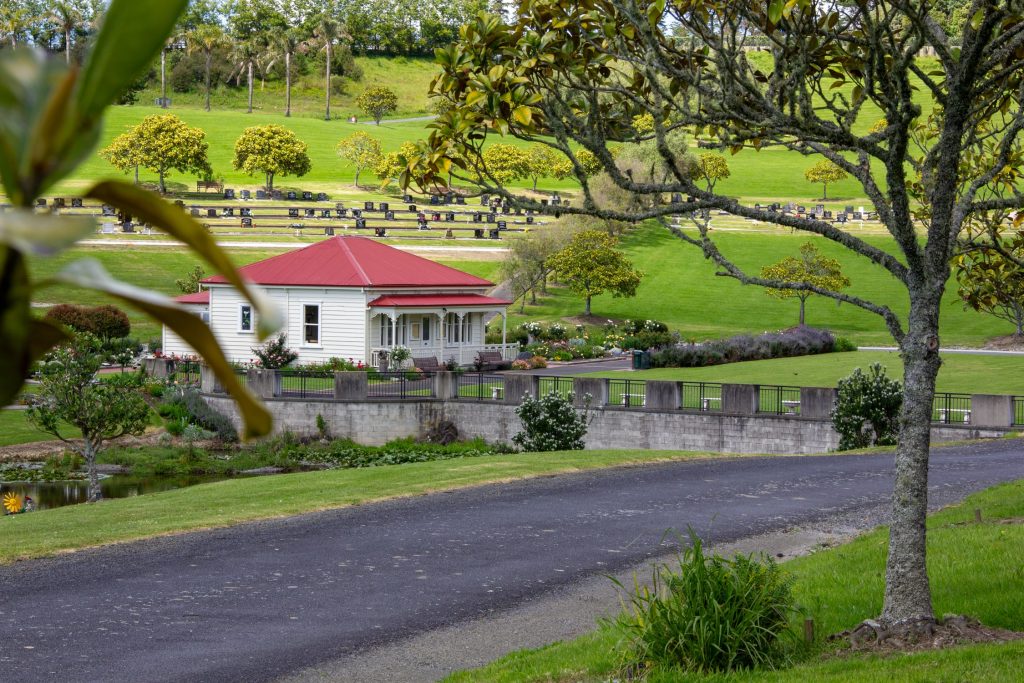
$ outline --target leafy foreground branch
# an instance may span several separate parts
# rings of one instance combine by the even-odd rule
[[[1014,227],[1002,218],[1024,202],[1016,182],[1024,153],[1021,141],[1024,119],[1024,6],[1012,0],[973,2],[954,28],[961,47],[952,47],[951,33],[931,16],[932,2],[824,3],[802,0],[739,3],[710,0],[676,3],[623,0],[525,0],[510,24],[486,13],[462,29],[459,42],[437,52],[441,71],[433,83],[434,95],[451,103],[418,153],[410,157],[401,179],[428,189],[446,184],[449,173],[523,208],[552,212],[533,198],[513,195],[487,167],[482,149],[497,134],[553,147],[569,159],[583,190],[583,201],[556,210],[614,221],[660,219],[681,242],[700,249],[726,277],[771,289],[813,293],[857,306],[883,318],[904,360],[903,395],[884,600],[879,618],[886,627],[927,636],[934,622],[925,541],[931,408],[939,365],[939,304],[960,246]],[[896,243],[898,254],[889,254],[832,221],[748,207],[719,192],[704,174],[691,173],[688,146],[676,144],[685,131],[739,156],[770,147],[789,149],[833,165],[858,183]],[[746,271],[723,252],[710,229],[710,215],[718,210],[824,237],[869,260],[905,288],[910,312],[904,320],[884,304],[808,281],[786,281]],[[609,180],[634,198],[625,208],[605,207],[581,160],[585,153],[595,160]],[[620,165],[621,148],[653,144],[661,161],[659,173],[642,173]],[[771,60],[753,59],[745,49],[753,40],[768,47]],[[669,217],[690,216],[688,229],[674,226]],[[933,62],[917,58],[926,47],[938,55]]]

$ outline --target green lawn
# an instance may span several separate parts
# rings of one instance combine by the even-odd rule
[[[46,510],[27,515],[1,517],[0,563],[81,548],[192,530],[226,526],[252,520],[274,518],[398,497],[410,496],[483,484],[638,463],[720,456],[708,452],[622,451],[581,451],[478,457],[371,468],[322,471],[230,480],[130,498],[110,500],[94,505],[78,505]]]
[[[863,535],[853,542],[790,561],[784,565],[794,578],[797,601],[816,622],[817,641],[804,662],[788,670],[717,676],[660,672],[646,680],[663,682],[676,681],[843,681],[873,683],[877,681],[1017,681],[1024,658],[1024,643],[976,646],[910,655],[829,657],[837,646],[823,639],[880,613],[887,537],[885,528]],[[1024,594],[1020,590],[1020,549],[1024,544],[1024,482],[1020,481],[986,490],[929,517],[928,556],[935,614],[968,614],[991,626],[1024,631]],[[580,638],[538,649],[515,652],[479,670],[458,673],[444,679],[450,683],[598,682],[615,678],[617,631],[602,628]],[[973,508],[982,508],[984,523],[973,522]]]
[[[642,380],[660,380],[821,387],[833,387],[856,367],[867,369],[872,363],[879,362],[887,368],[887,374],[897,379],[902,379],[902,363],[897,352],[859,351],[736,363],[698,368],[662,368],[642,371],[602,372],[592,373],[587,376],[623,378]],[[1024,395],[1024,356],[996,356],[947,353],[943,357],[937,385],[939,391],[957,393],[987,393]]]
[[[53,440],[54,436],[39,430],[29,423],[24,410],[0,410],[0,446],[4,446]],[[66,433],[76,434],[69,425],[65,425],[69,431]]]

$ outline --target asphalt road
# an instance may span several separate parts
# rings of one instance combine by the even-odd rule
[[[14,681],[264,681],[401,640],[423,631],[456,625],[502,609],[537,601],[571,583],[618,571],[665,552],[675,537],[665,530],[693,527],[710,541],[724,542],[842,515],[880,513],[891,491],[891,455],[726,459],[625,468],[472,489],[124,545],[0,567],[0,677]],[[971,446],[942,448],[933,452],[931,481],[932,503],[945,504],[1000,481],[1024,478],[1024,446],[1014,439]]]

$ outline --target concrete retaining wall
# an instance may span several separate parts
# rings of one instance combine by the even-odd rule
[[[779,415],[734,415],[712,412],[701,413],[607,407],[590,410],[586,448],[591,449],[701,450],[735,453],[806,454],[834,450],[838,444],[838,436],[827,419]],[[397,438],[421,437],[435,420],[451,420],[464,438],[480,437],[492,442],[509,442],[521,426],[513,404],[500,401],[445,401],[434,399],[394,401],[333,401],[264,399],[273,416],[276,432],[290,431],[301,436],[317,435],[316,416],[322,415],[331,434],[369,445],[380,445]],[[933,440],[940,441],[1001,437],[1008,429],[948,425],[932,427]],[[214,407],[241,424],[233,401],[229,397],[208,395],[206,399]]]

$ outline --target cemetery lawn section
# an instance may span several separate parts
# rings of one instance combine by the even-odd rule
[[[740,456],[698,452],[605,450],[538,453],[477,457],[367,468],[331,470],[234,479],[158,493],[39,511],[25,515],[0,517],[0,563],[54,554],[82,548],[288,516],[434,492],[602,468],[677,460]]]
[[[886,368],[888,376],[901,381],[903,371],[902,362],[897,352],[875,351],[856,351],[757,361],[740,362],[697,368],[660,368],[648,370],[592,373],[587,376],[655,380],[819,387],[835,387],[839,379],[846,377],[857,367],[867,370],[871,364],[878,362]],[[1024,395],[1024,356],[976,355],[944,353],[937,383],[937,391],[956,393],[983,393]]]
[[[816,642],[796,666],[778,671],[761,671],[722,675],[701,675],[662,670],[644,680],[661,683],[706,681],[720,683],[738,681],[783,683],[805,681],[873,682],[887,680],[901,683],[935,681],[1017,681],[1024,656],[1024,641],[997,645],[980,645],[911,654],[832,656],[840,645],[823,641],[827,636],[855,626],[862,620],[880,613],[888,529],[880,528],[843,545],[787,561],[782,565],[794,579],[796,600],[815,621]],[[928,527],[928,562],[936,614],[965,614],[979,619],[985,625],[1024,632],[1024,597],[1019,590],[1020,549],[1024,544],[1024,481],[1016,481],[973,494],[960,503],[930,515]],[[448,683],[505,683],[560,682],[589,683],[617,678],[615,646],[620,635],[614,629],[603,627],[577,639],[510,654],[481,669],[457,673],[444,679]],[[984,520],[980,525],[973,521],[973,509],[981,508]]]

